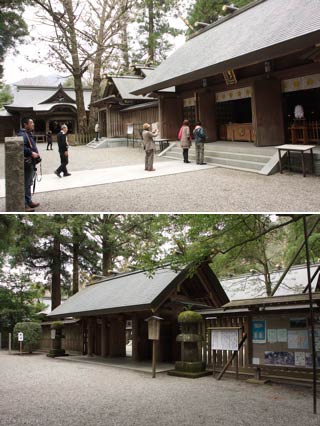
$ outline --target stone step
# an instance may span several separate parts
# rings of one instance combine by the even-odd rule
[[[233,152],[217,150],[209,149],[205,149],[205,156],[209,157],[218,158],[226,158],[230,159],[246,161],[251,162],[256,162],[266,164],[270,160],[271,156],[266,155],[252,154],[246,152],[244,153]],[[169,151],[172,153],[179,153],[182,157],[182,150],[176,147]],[[195,149],[189,149],[189,155],[195,155]]]
[[[253,169],[255,171],[260,171],[264,167],[266,163],[264,162],[247,161],[239,159],[235,159],[224,157],[225,158],[216,157],[212,157],[208,155],[205,155],[204,159],[208,164],[232,167],[243,168],[247,170]],[[165,158],[168,158],[182,160],[182,155],[180,151],[180,153],[172,152],[168,152],[165,156]],[[189,152],[189,158],[192,162],[196,160],[196,156],[192,153]]]

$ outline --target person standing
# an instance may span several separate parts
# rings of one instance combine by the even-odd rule
[[[181,129],[180,127],[178,138],[179,138],[181,143],[181,147],[183,151],[183,155],[184,163],[191,163],[188,159],[188,155],[189,149],[192,145],[190,130],[189,126],[189,122],[188,120],[184,120]]]
[[[66,135],[68,131],[68,128],[66,124],[61,125],[61,131],[58,133],[57,138],[61,164],[58,168],[54,173],[60,178],[61,176],[61,171],[65,177],[67,176],[71,176],[71,174],[67,171],[67,167],[66,167],[69,161],[68,152],[68,146],[67,137]]]
[[[143,137],[143,146],[145,150],[145,170],[148,171],[155,171],[154,167],[153,169],[154,154],[156,147],[154,142],[153,137],[157,136],[158,131],[151,132],[150,129],[150,125],[146,122],[143,126],[142,139]]]
[[[97,122],[95,126],[95,129],[96,139],[94,140],[98,141],[99,139],[99,131],[100,131],[99,127],[99,123]]]
[[[22,126],[23,128],[18,131],[17,135],[23,137],[24,149],[24,175],[25,197],[25,212],[34,212],[34,209],[40,205],[40,203],[34,202],[32,200],[31,189],[35,175],[35,165],[36,161],[41,161],[36,142],[32,134],[34,127],[34,123],[32,119],[28,117],[22,119]]]
[[[193,132],[194,138],[195,138],[196,156],[196,163],[199,165],[205,165],[204,160],[204,143],[206,139],[206,135],[204,130],[200,121],[198,121]]]
[[[47,133],[47,150],[49,150],[49,145],[50,147],[50,149],[53,150],[52,145],[52,132],[49,130]]]

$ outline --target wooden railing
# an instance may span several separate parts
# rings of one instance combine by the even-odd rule
[[[304,144],[313,143],[320,144],[320,121],[315,121],[297,120],[290,124],[288,128],[288,133],[289,141],[294,144],[300,143]]]
[[[87,144],[93,140],[94,138],[95,140],[95,133],[89,133],[83,134],[78,133],[74,134],[74,143],[77,145],[83,145]]]

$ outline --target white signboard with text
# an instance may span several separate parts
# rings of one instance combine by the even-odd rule
[[[239,328],[218,328],[214,329],[211,329],[211,342],[212,350],[227,350],[238,351],[239,347]]]

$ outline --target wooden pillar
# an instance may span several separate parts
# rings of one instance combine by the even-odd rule
[[[102,317],[101,330],[101,357],[106,357],[107,355],[107,319],[106,317]]]
[[[106,137],[112,137],[111,126],[111,109],[108,107],[111,105],[107,104],[106,113]]]
[[[160,97],[159,102],[159,115],[160,129],[161,137],[170,139],[177,140],[177,136],[183,119],[183,112],[182,99],[175,97]]]
[[[126,357],[126,337],[125,320],[121,317],[115,318],[110,321],[110,357]]]
[[[93,337],[94,329],[94,320],[93,318],[89,318],[87,322],[88,326],[87,332],[88,340],[88,351],[87,355],[90,357],[93,356],[93,345],[94,341]]]
[[[136,315],[132,319],[132,359],[135,361],[139,361],[139,353],[138,349],[139,339],[139,320]]]
[[[208,91],[199,92],[197,97],[198,105],[198,109],[199,119],[202,123],[207,135],[207,141],[211,142],[216,141],[218,137],[217,132],[216,109],[215,94],[207,90]]]
[[[270,79],[266,79],[264,80],[258,80],[253,83],[252,105],[253,127],[256,133],[256,145],[259,146],[280,145],[285,143],[284,119],[283,110],[281,84],[280,80]]]
[[[6,212],[25,212],[25,199],[24,176],[24,162],[23,137],[11,137],[9,138],[5,138],[5,180],[6,202]]]

